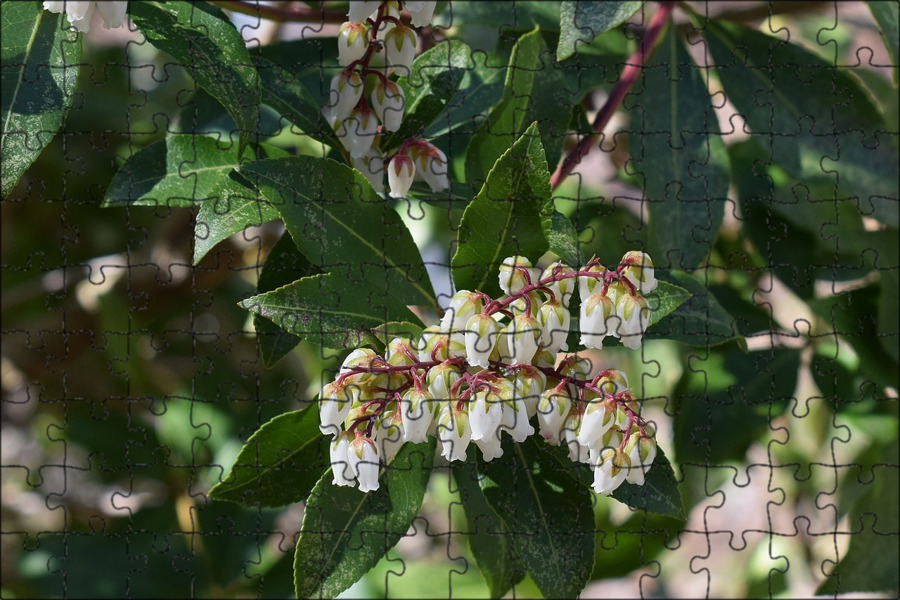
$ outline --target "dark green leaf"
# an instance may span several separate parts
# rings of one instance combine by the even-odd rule
[[[226,177],[240,162],[238,148],[233,145],[220,146],[214,138],[196,135],[172,135],[150,145],[128,159],[116,173],[107,190],[102,206],[108,207],[117,205],[189,207],[215,196],[214,189],[227,181]],[[283,150],[264,144],[255,147],[262,157],[274,157],[286,154]]]
[[[867,3],[873,15],[881,30],[882,36],[892,64],[898,65],[898,56],[900,56],[900,50],[897,49],[900,44],[900,26],[898,26],[898,20],[900,20],[900,6],[895,2],[868,1]],[[897,67],[894,67],[894,81],[897,82]]]
[[[583,263],[577,233],[571,221],[564,215],[558,211],[554,211],[549,218],[543,220],[544,235],[548,243],[548,250],[554,253],[564,262],[574,268],[579,268]]]
[[[676,285],[663,281],[658,281],[658,286],[653,292],[649,293],[645,296],[651,310],[650,317],[648,320],[648,329],[653,326],[675,310],[691,297],[691,293],[684,289]]]
[[[728,97],[735,105],[754,133],[765,138],[768,164],[776,164],[793,177],[805,183],[822,182],[834,188],[833,195],[857,197],[862,212],[896,229],[900,199],[896,169],[898,156],[896,143],[884,136],[884,121],[864,90],[852,76],[799,46],[733,23],[712,22],[706,39],[718,69],[717,73]]]
[[[210,192],[210,198],[203,202],[196,218],[194,246],[194,262],[195,266],[218,243],[247,228],[280,218],[280,212],[260,198],[258,193],[241,175],[231,170]]]
[[[457,40],[443,42],[423,53],[414,60],[409,77],[402,77],[397,81],[403,89],[406,102],[403,120],[401,128],[384,142],[383,148],[388,149],[398,145],[404,139],[421,134],[447,106],[456,93],[467,70],[474,68],[470,48],[464,43]]]
[[[278,209],[296,244],[313,264],[341,280],[343,289],[367,298],[372,304],[374,313],[386,313],[382,307],[389,308],[386,320],[408,320],[408,311],[392,312],[397,305],[437,305],[430,281],[418,250],[408,230],[396,212],[378,196],[363,175],[335,161],[307,156],[297,156],[281,159],[260,161],[243,166],[241,171],[260,191],[263,197]]]
[[[834,595],[855,592],[877,592],[884,591],[896,594],[900,583],[900,571],[896,568],[900,557],[897,540],[900,529],[898,521],[898,511],[900,483],[898,464],[900,460],[900,448],[895,441],[883,450],[880,460],[871,469],[872,481],[864,483],[865,491],[850,511],[850,544],[846,554],[829,577],[816,589],[816,594]],[[847,483],[858,486],[862,482],[855,478]],[[845,491],[846,483],[842,488],[842,497]]]
[[[425,137],[431,141],[452,131],[456,132],[453,138],[454,145],[458,144],[457,137],[464,138],[471,135],[476,116],[486,116],[491,107],[502,97],[506,67],[491,66],[486,58],[482,61],[476,61],[464,72],[457,91],[446,105],[445,112],[440,114],[426,131]]]
[[[398,337],[409,340],[417,340],[421,335],[423,328],[419,325],[407,322],[387,322],[372,329],[370,333],[386,347],[394,338]]]
[[[514,548],[512,534],[502,519],[486,500],[478,482],[479,477],[474,466],[476,462],[476,450],[473,444],[468,449],[466,462],[453,464],[452,472],[457,485],[468,525],[467,539],[469,547],[488,588],[490,598],[500,598],[525,577],[526,569],[524,564]]]
[[[241,35],[221,10],[209,3],[178,2],[135,2],[129,4],[129,17],[153,45],[169,53],[188,71],[197,83],[224,106],[237,125],[239,138],[239,155],[257,128],[260,101],[259,78]]]
[[[554,31],[559,27],[559,5],[553,2],[537,1],[518,1],[513,4],[505,2],[462,2],[452,5],[452,9],[435,16],[435,25],[442,26],[458,25],[464,32],[467,27],[483,27],[503,31],[524,32],[532,30],[536,25],[545,30]]]
[[[261,57],[257,62],[263,102],[276,110],[289,121],[298,127],[301,132],[332,147],[340,150],[342,146],[333,129],[322,116],[322,103],[309,92],[298,78],[279,66]]]
[[[698,346],[715,346],[741,337],[736,327],[734,318],[725,311],[716,299],[700,281],[682,272],[674,271],[665,273],[659,275],[674,281],[691,296],[676,308],[661,324],[648,330],[646,335],[647,339],[671,339]],[[651,325],[653,321],[653,312],[651,311]],[[664,281],[660,281],[661,289]],[[653,298],[652,293],[647,299]]]
[[[622,24],[638,11],[643,3],[638,1],[589,2],[582,1],[563,1],[560,8],[560,36],[556,54],[558,61],[562,61],[578,51],[580,46],[590,44],[596,36],[601,34]]]
[[[648,251],[656,266],[689,269],[700,264],[709,253],[720,226],[728,193],[729,177],[727,156],[702,70],[695,66],[674,28],[670,27],[653,56],[653,68],[644,71],[642,90],[632,93],[630,145],[631,169],[643,176],[645,197],[649,214]]]
[[[507,256],[522,255],[534,262],[547,250],[547,243],[544,237],[544,220],[548,218],[543,209],[550,199],[549,172],[536,124],[532,124],[524,134],[497,160],[481,190],[464,212],[458,231],[458,246],[451,262],[454,282],[457,289],[480,290],[494,297],[501,295],[497,276],[500,264]]]
[[[550,53],[538,29],[520,37],[511,54],[505,82],[503,99],[490,113],[471,140],[466,152],[466,182],[471,186],[476,186],[483,182],[497,159],[511,148],[513,144],[532,122],[537,122],[548,164],[555,167],[560,158],[562,137],[565,133],[569,118],[568,110],[561,110],[560,106],[570,106],[570,100],[561,71],[555,61],[549,60]]]
[[[330,465],[328,438],[323,437],[318,428],[318,410],[313,406],[302,410],[283,414],[266,423],[251,436],[240,452],[227,476],[210,490],[209,497],[213,500],[224,500],[239,503],[245,506],[280,506],[303,500]]]
[[[792,402],[800,365],[800,351],[793,348],[778,348],[748,354],[736,349],[724,354],[710,354],[708,360],[700,361],[683,375],[673,394],[675,403],[674,434],[676,455],[679,463],[712,464],[742,460],[749,446],[767,432],[771,419],[783,413]]]
[[[29,167],[61,127],[74,98],[81,59],[81,42],[77,33],[69,29],[64,15],[42,10],[40,2],[3,3],[2,14],[2,104],[3,132],[0,138],[0,159],[2,163],[2,197],[6,198]]]
[[[330,348],[353,348],[358,346],[371,335],[370,330],[409,312],[404,303],[400,302],[390,294],[383,297],[364,288],[354,289],[332,272],[304,278],[274,290],[248,298],[241,303],[242,307],[268,319],[290,334]]]
[[[547,448],[531,438],[520,444],[513,443],[510,437],[503,436],[504,456],[487,463],[478,460],[479,475],[483,475],[479,483],[489,505],[503,519],[512,535],[515,547],[540,590],[548,598],[576,597],[582,591],[592,570],[594,553],[594,526],[591,494],[586,488],[564,473]]]
[[[374,492],[362,493],[356,487],[335,487],[329,470],[316,485],[307,503],[296,549],[294,564],[296,594],[298,598],[333,597],[348,588],[379,562],[382,556],[407,533],[421,505],[430,474],[435,448],[435,440],[431,437],[429,442],[415,445],[407,442],[401,449],[394,460],[381,475],[380,488]]]
[[[269,253],[261,269],[257,289],[258,293],[268,292],[302,278],[316,274],[317,270],[297,248],[289,233],[285,232]],[[268,319],[255,315],[254,320],[259,342],[260,353],[264,366],[271,367],[295,347],[302,339],[286,331]]]

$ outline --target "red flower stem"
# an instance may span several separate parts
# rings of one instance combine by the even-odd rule
[[[550,283],[579,277],[588,277],[604,280],[604,290],[612,281],[617,280],[624,283],[631,296],[637,295],[637,289],[623,276],[619,270],[601,273],[582,270],[569,273],[555,273],[536,282],[525,286],[521,289],[502,300],[494,300],[484,308],[483,313],[489,315],[502,309],[514,302],[520,297],[526,296],[530,292],[544,288]]]
[[[552,175],[550,180],[551,190],[555,190],[596,143],[599,135],[608,123],[610,119],[622,102],[643,68],[644,63],[649,57],[673,10],[675,2],[662,2],[659,8],[653,15],[638,49],[629,59],[618,80],[604,105],[598,113],[592,125],[594,134],[582,138],[575,147],[565,158]]]

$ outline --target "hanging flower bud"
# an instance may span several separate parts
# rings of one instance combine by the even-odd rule
[[[561,350],[568,350],[567,338],[569,334],[571,315],[563,303],[558,300],[551,299],[541,305],[537,319],[541,327],[541,348],[555,354]]]
[[[594,476],[593,489],[598,493],[604,495],[611,495],[621,484],[625,480],[626,472],[625,466],[627,459],[615,449],[610,447],[605,447],[596,451],[592,451],[591,462],[594,467]]]
[[[391,196],[395,198],[405,198],[413,180],[414,174],[414,168],[412,160],[407,156],[403,154],[397,154],[391,160],[388,166],[388,179]]]
[[[342,24],[338,37],[338,61],[340,65],[345,67],[358,60],[362,59],[366,52],[367,46],[367,30],[365,26],[359,23],[349,21]]]
[[[626,374],[622,371],[609,369],[604,376],[597,379],[594,385],[607,394],[612,395],[625,391],[630,388]]]
[[[449,305],[441,321],[441,329],[452,334],[465,331],[467,323],[472,316],[482,311],[484,305],[480,295],[468,290],[460,290],[454,294],[450,301]]]
[[[577,437],[577,432],[580,426],[581,420],[581,416],[575,411],[571,411],[563,426],[564,437],[569,453],[569,458],[574,462],[579,462],[588,463],[590,456],[590,448],[579,443]]]
[[[537,412],[541,435],[547,443],[554,446],[559,445],[564,435],[563,426],[573,405],[567,389],[562,390],[550,389],[543,392],[537,408]]]
[[[611,331],[616,326],[615,313],[615,307],[608,296],[596,292],[583,300],[580,309],[579,328],[581,332],[580,343],[587,348],[602,349],[603,340],[607,335],[611,335]]]
[[[578,282],[580,298],[583,302],[594,293],[599,291],[602,287],[604,282],[602,278],[581,276],[577,278]],[[607,269],[602,265],[598,264],[594,264],[587,268],[582,268],[582,271],[604,275],[607,273]]]
[[[539,400],[546,386],[547,380],[546,376],[538,369],[532,366],[521,366],[516,370],[513,379],[514,399],[524,401],[527,415],[529,419],[536,414]]]
[[[467,412],[463,410],[456,410],[450,403],[446,403],[439,416],[436,434],[441,443],[441,453],[444,458],[449,461],[466,459],[466,450],[471,439],[471,429]]]
[[[424,27],[430,24],[432,20],[437,1],[415,1],[413,2],[405,2],[404,7],[410,14],[412,25],[416,27]]]
[[[349,3],[348,20],[357,23],[363,23],[377,11],[381,3],[379,0],[367,1],[357,1],[351,0]]]
[[[602,440],[603,435],[616,423],[617,407],[614,403],[608,402],[602,397],[598,397],[592,393],[593,400],[589,402],[583,416],[580,429],[577,433],[578,444],[594,449]]]
[[[43,8],[52,13],[65,13],[70,25],[80,32],[86,33],[90,32],[90,24],[95,8],[99,11],[106,29],[117,28],[124,24],[128,1],[105,1],[101,2],[89,1],[45,1],[43,3]]]
[[[451,388],[461,377],[461,372],[455,365],[445,362],[432,367],[428,372],[426,379],[426,383],[429,395],[436,400],[446,400],[452,398]]]
[[[403,118],[405,103],[405,97],[403,89],[393,81],[379,79],[372,92],[371,100],[372,108],[382,124],[384,131],[394,132],[399,129]]]
[[[628,464],[627,473],[625,478],[627,482],[637,485],[643,485],[645,480],[646,473],[654,461],[657,451],[656,441],[650,436],[641,435],[637,432],[633,432],[631,437],[626,445],[625,451],[628,458]]]
[[[416,177],[426,182],[434,193],[450,188],[450,184],[448,176],[448,163],[446,155],[438,148],[430,144],[418,144],[411,147],[409,151],[416,164]]]
[[[554,368],[556,361],[556,354],[550,352],[545,349],[540,349],[540,347],[532,361],[532,364],[539,367]]]
[[[419,362],[431,362],[432,360],[443,361],[447,360],[449,357],[448,347],[449,341],[447,333],[443,332],[440,325],[434,325],[426,328],[422,333],[417,346],[417,351]]]
[[[537,318],[539,309],[542,303],[542,296],[536,291],[532,291],[522,295],[508,305],[508,310],[515,316],[526,313],[533,317]],[[537,278],[532,278],[533,283]]]
[[[501,426],[508,431],[513,440],[518,443],[524,442],[526,438],[534,433],[534,429],[529,422],[528,410],[524,399],[513,398],[515,399],[503,403],[503,414]]]
[[[634,351],[640,348],[642,340],[649,318],[650,311],[646,301],[642,296],[632,296],[625,294],[620,296],[616,304],[616,315],[620,320],[618,332],[623,344]]]
[[[359,483],[360,492],[367,492],[377,490],[379,486],[378,478],[379,474],[379,459],[377,446],[372,439],[358,436],[350,443],[348,452],[349,464]]]
[[[499,284],[504,293],[511,294],[519,291],[528,283],[522,268],[531,269],[532,267],[531,263],[527,258],[520,256],[512,256],[504,259],[499,268]]]
[[[376,425],[373,431],[373,436],[377,443],[380,459],[386,465],[390,463],[400,448],[406,441],[403,430],[403,422],[399,410],[391,410],[382,414],[381,418],[376,421]]]
[[[349,464],[349,459],[348,455],[350,443],[354,436],[350,433],[342,432],[334,438],[330,446],[330,459],[333,475],[335,485],[342,486],[353,486],[356,482],[355,474]]]
[[[344,360],[338,374],[340,376],[353,373],[343,378],[344,384],[368,382],[373,378],[374,374],[367,372],[356,372],[353,368],[360,369],[371,366],[372,360],[376,358],[377,354],[372,350],[368,348],[357,348],[350,353]]]
[[[340,123],[348,118],[353,111],[362,96],[364,85],[363,80],[359,72],[342,70],[332,77],[330,92],[329,117]]]
[[[403,425],[403,437],[406,442],[419,443],[426,441],[428,430],[434,418],[434,409],[437,403],[430,401],[427,394],[424,390],[410,389],[404,393],[399,408]]]
[[[387,33],[396,27],[396,23],[400,20],[401,14],[399,3],[395,0],[389,0],[384,3],[384,17],[380,24],[375,38],[380,42],[384,42]],[[372,15],[373,19],[376,15]]]
[[[319,395],[319,401],[320,431],[324,434],[337,435],[341,430],[341,425],[350,412],[354,395],[353,390],[358,388],[354,383],[346,387],[334,381],[327,384],[323,387]]]
[[[591,373],[593,366],[590,360],[585,357],[576,355],[566,357],[559,366],[559,372],[565,376],[580,379],[585,379]]]
[[[624,255],[620,264],[628,264],[622,271],[622,275],[632,283],[641,294],[646,294],[655,290],[658,285],[652,261],[650,257],[645,253],[634,251],[630,251]]]
[[[495,347],[499,336],[500,324],[490,316],[479,312],[471,317],[466,324],[465,342],[467,363],[484,368],[489,368],[489,358]]]
[[[378,134],[378,122],[376,116],[364,103],[352,111],[349,117],[342,122],[341,127],[337,134],[341,140],[342,144],[348,151],[352,158],[360,158],[369,154],[372,148],[375,139]]]
[[[475,392],[474,399],[469,408],[469,420],[471,428],[471,440],[476,441],[484,441],[489,443],[496,439],[499,443],[499,428],[503,415],[502,399],[488,387],[484,386]],[[489,460],[486,456],[485,460]]]
[[[384,180],[385,170],[383,157],[377,149],[377,145],[373,140],[373,146],[367,154],[361,157],[351,157],[352,166],[363,174],[375,190],[380,193],[384,191]]]
[[[530,364],[538,348],[538,342],[541,330],[539,322],[528,314],[516,316],[504,331],[511,354],[511,364]]]
[[[385,63],[389,68],[399,69],[407,75],[409,74],[410,67],[415,57],[417,42],[417,36],[414,30],[401,24],[388,30],[384,35]]]
[[[568,307],[571,298],[574,293],[576,285],[576,278],[569,278],[550,282],[546,286],[553,292],[555,297],[564,307]],[[572,273],[575,273],[571,267],[560,261],[556,261],[547,267],[539,276],[539,280],[543,280],[549,277]]]

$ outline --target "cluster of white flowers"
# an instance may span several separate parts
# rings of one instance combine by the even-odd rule
[[[388,464],[404,442],[422,443],[430,434],[439,440],[442,454],[448,461],[465,460],[469,443],[477,445],[486,461],[502,456],[501,431],[519,443],[536,432],[530,421],[536,416],[540,436],[550,445],[566,444],[571,460],[590,464],[594,470],[594,490],[608,496],[625,480],[640,486],[657,453],[653,427],[643,420],[624,373],[607,369],[591,377],[590,363],[576,354],[565,355],[570,327],[569,303],[577,286],[582,302],[580,326],[582,345],[599,349],[605,335],[619,337],[630,347],[639,347],[650,312],[641,294],[657,287],[652,262],[645,253],[628,252],[617,269],[609,271],[593,259],[578,271],[558,261],[539,271],[523,256],[505,258],[500,268],[499,285],[507,295],[496,300],[479,291],[460,290],[452,298],[440,324],[425,329],[418,340],[393,338],[383,357],[368,348],[355,349],[344,362],[336,379],[324,386],[320,394],[320,430],[332,435],[331,460],[336,485],[359,485],[362,492],[377,489],[380,466]],[[625,342],[634,336],[637,344]]]
[[[128,1],[74,1],[70,0],[62,1],[56,1],[44,0],[43,9],[53,13],[65,13],[70,25],[80,32],[86,33],[90,31],[90,23],[95,9],[100,13],[106,29],[117,28],[123,25],[125,19]]]
[[[435,191],[448,189],[447,159],[442,151],[428,143],[412,139],[405,141],[398,152],[391,157],[383,156],[379,143],[383,132],[397,132],[402,124],[406,102],[403,87],[388,77],[393,73],[408,77],[419,40],[415,30],[401,22],[401,3],[395,0],[385,2],[351,1],[347,21],[341,26],[338,41],[338,60],[343,69],[333,77],[330,89],[330,103],[323,109],[323,115],[336,132],[349,155],[353,167],[360,171],[380,193],[384,190],[384,177],[387,173],[391,196],[405,198],[414,178],[422,179]],[[430,23],[437,2],[404,2],[402,6],[410,14],[412,26],[419,27]]]

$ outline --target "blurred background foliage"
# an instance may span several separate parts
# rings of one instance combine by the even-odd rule
[[[122,159],[171,132],[207,128],[227,136],[233,126],[221,108],[195,87],[186,72],[132,31],[95,29],[85,37],[78,93],[65,125],[2,205],[2,596],[7,597],[232,597],[292,595],[291,558],[303,507],[253,510],[205,499],[250,434],[275,415],[306,406],[343,357],[304,342],[271,369],[263,369],[253,323],[236,303],[254,293],[260,265],[282,232],[274,223],[235,235],[192,267],[193,210],[163,207],[98,208]],[[805,190],[772,166],[773,193],[787,204],[757,219],[749,201],[758,149],[736,124],[735,134],[724,138],[734,174],[729,206],[706,268],[696,273],[692,284],[709,309],[711,329],[723,312],[725,329],[716,348],[649,339],[640,354],[614,347],[603,351],[603,365],[626,370],[659,429],[659,441],[675,466],[689,515],[684,521],[643,513],[608,500],[595,503],[597,562],[585,596],[793,596],[834,591],[830,574],[840,558],[842,581],[866,590],[861,573],[897,551],[897,462],[897,270],[897,231],[839,206],[789,200]],[[691,3],[698,14],[721,14],[769,32],[780,32],[861,81],[897,132],[897,75],[866,3]],[[488,593],[466,544],[467,524],[452,480],[439,467],[432,478],[416,528],[344,597],[483,597]],[[640,238],[639,188],[624,166],[628,148],[610,137],[558,190],[558,207],[582,230],[583,253],[613,263]],[[498,21],[479,4],[457,3],[437,23],[479,51],[484,98],[473,96],[472,117],[495,103],[511,43],[536,21],[552,49],[559,21],[550,4],[519,2]],[[585,131],[634,43],[651,3],[625,26],[597,39],[570,74],[585,86],[583,97],[574,100],[569,130]],[[450,245],[463,207],[411,201],[403,212],[446,303]],[[251,44],[279,41],[262,55],[294,65],[297,47],[324,57],[331,51],[336,26],[264,23],[235,13],[234,20]],[[264,111],[261,131],[290,152],[311,153],[317,150]],[[476,130],[442,131],[439,121],[430,133],[465,172],[463,147]],[[312,67],[307,88],[323,95],[327,78]],[[518,598],[540,595],[528,578],[515,590]],[[455,30],[451,16],[479,24]],[[623,110],[610,126],[622,127],[629,115]],[[769,256],[783,266],[770,272]]]

